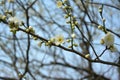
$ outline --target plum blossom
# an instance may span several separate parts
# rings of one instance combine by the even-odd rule
[[[108,47],[112,46],[114,43],[114,35],[110,32],[108,32],[101,40],[101,44],[103,44],[107,46]]]

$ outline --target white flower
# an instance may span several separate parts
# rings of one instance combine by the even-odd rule
[[[17,27],[22,23],[15,17],[10,17],[8,20],[10,27],[10,28]]]
[[[75,38],[76,36],[76,34],[74,33],[70,35],[72,36],[70,37]]]
[[[10,22],[14,22],[16,24],[20,23],[19,22],[19,20],[15,17],[11,17],[7,20]]]
[[[57,35],[55,38],[55,43],[56,45],[60,45],[60,44],[64,43],[64,37],[61,35]]]
[[[112,33],[108,32],[104,37],[105,38],[102,38],[103,41],[106,46],[109,47],[113,45],[114,43],[114,35]]]
[[[62,7],[63,3],[61,1],[57,1],[57,6],[58,8]]]

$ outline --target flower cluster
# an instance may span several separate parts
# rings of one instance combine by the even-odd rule
[[[79,23],[76,21],[76,17],[72,15],[71,11],[72,13],[72,7],[71,7],[69,2],[66,0],[62,1],[64,2],[60,1],[57,1],[57,7],[59,8],[63,6],[63,8],[66,12],[66,15],[64,17],[65,19],[70,18],[72,18],[70,20],[65,23],[71,24],[73,29],[75,28],[73,27]]]
[[[68,39],[67,42],[71,42],[71,46],[70,44],[69,48],[73,48],[74,45],[76,48],[77,44],[74,43],[74,39],[76,38],[76,34],[74,33],[75,27],[76,26],[78,26],[78,23],[75,16],[73,16],[72,11],[72,7],[70,6],[70,2],[67,0],[62,0],[64,1],[59,1],[58,0],[57,5],[59,8],[62,7],[66,13],[64,17],[66,19],[67,19],[66,23],[69,24],[70,24],[71,32],[71,39]]]
[[[14,33],[15,35],[17,30],[18,32],[18,27],[20,26],[21,22],[15,17],[10,17],[8,20],[9,28],[10,26],[10,31]]]
[[[28,26],[30,27],[26,28],[26,32],[35,34],[35,31],[32,26]],[[33,36],[31,37],[35,40],[39,39],[35,36]]]
[[[52,44],[56,44],[54,45],[58,46],[64,43],[64,36],[62,35],[58,35],[56,36],[51,38],[46,42],[45,43],[45,47],[46,46],[52,47],[51,46]],[[42,43],[44,43],[45,42],[39,42],[41,43],[39,43],[40,47]]]
[[[108,46],[106,47],[113,52],[117,51],[117,49],[114,45],[114,36],[111,32],[107,32],[107,34],[101,39],[100,43],[106,45],[104,46]]]
[[[101,44],[104,44],[108,47],[112,46],[114,43],[114,35],[112,33],[108,32],[101,40]]]
[[[98,28],[98,29],[102,30],[106,35],[107,33],[107,29],[106,31],[105,24],[106,20],[103,16],[102,11],[103,13],[103,5],[99,7],[99,12],[102,19],[102,21],[103,25],[99,25]]]

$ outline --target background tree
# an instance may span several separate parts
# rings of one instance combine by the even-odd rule
[[[119,20],[120,14],[120,4],[119,0],[102,0],[98,1],[94,0],[1,0],[0,3],[0,61],[0,79],[5,80],[24,80],[22,79],[31,80],[71,80],[85,80],[83,79],[92,80],[120,80],[120,54],[119,50],[120,46],[120,25]]]

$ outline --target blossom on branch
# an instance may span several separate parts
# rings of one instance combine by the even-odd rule
[[[57,1],[57,6],[58,8],[62,7],[63,3],[61,1]]]
[[[15,17],[10,17],[8,20],[10,28],[17,27],[20,25],[20,21]]]
[[[55,38],[55,44],[58,45],[65,43],[64,42],[64,37],[61,35],[57,35]]]
[[[112,46],[114,43],[114,35],[112,33],[108,32],[101,40],[101,44],[103,44],[107,46],[108,47]]]
[[[71,36],[72,38],[76,38],[76,34],[74,33],[72,33]]]

